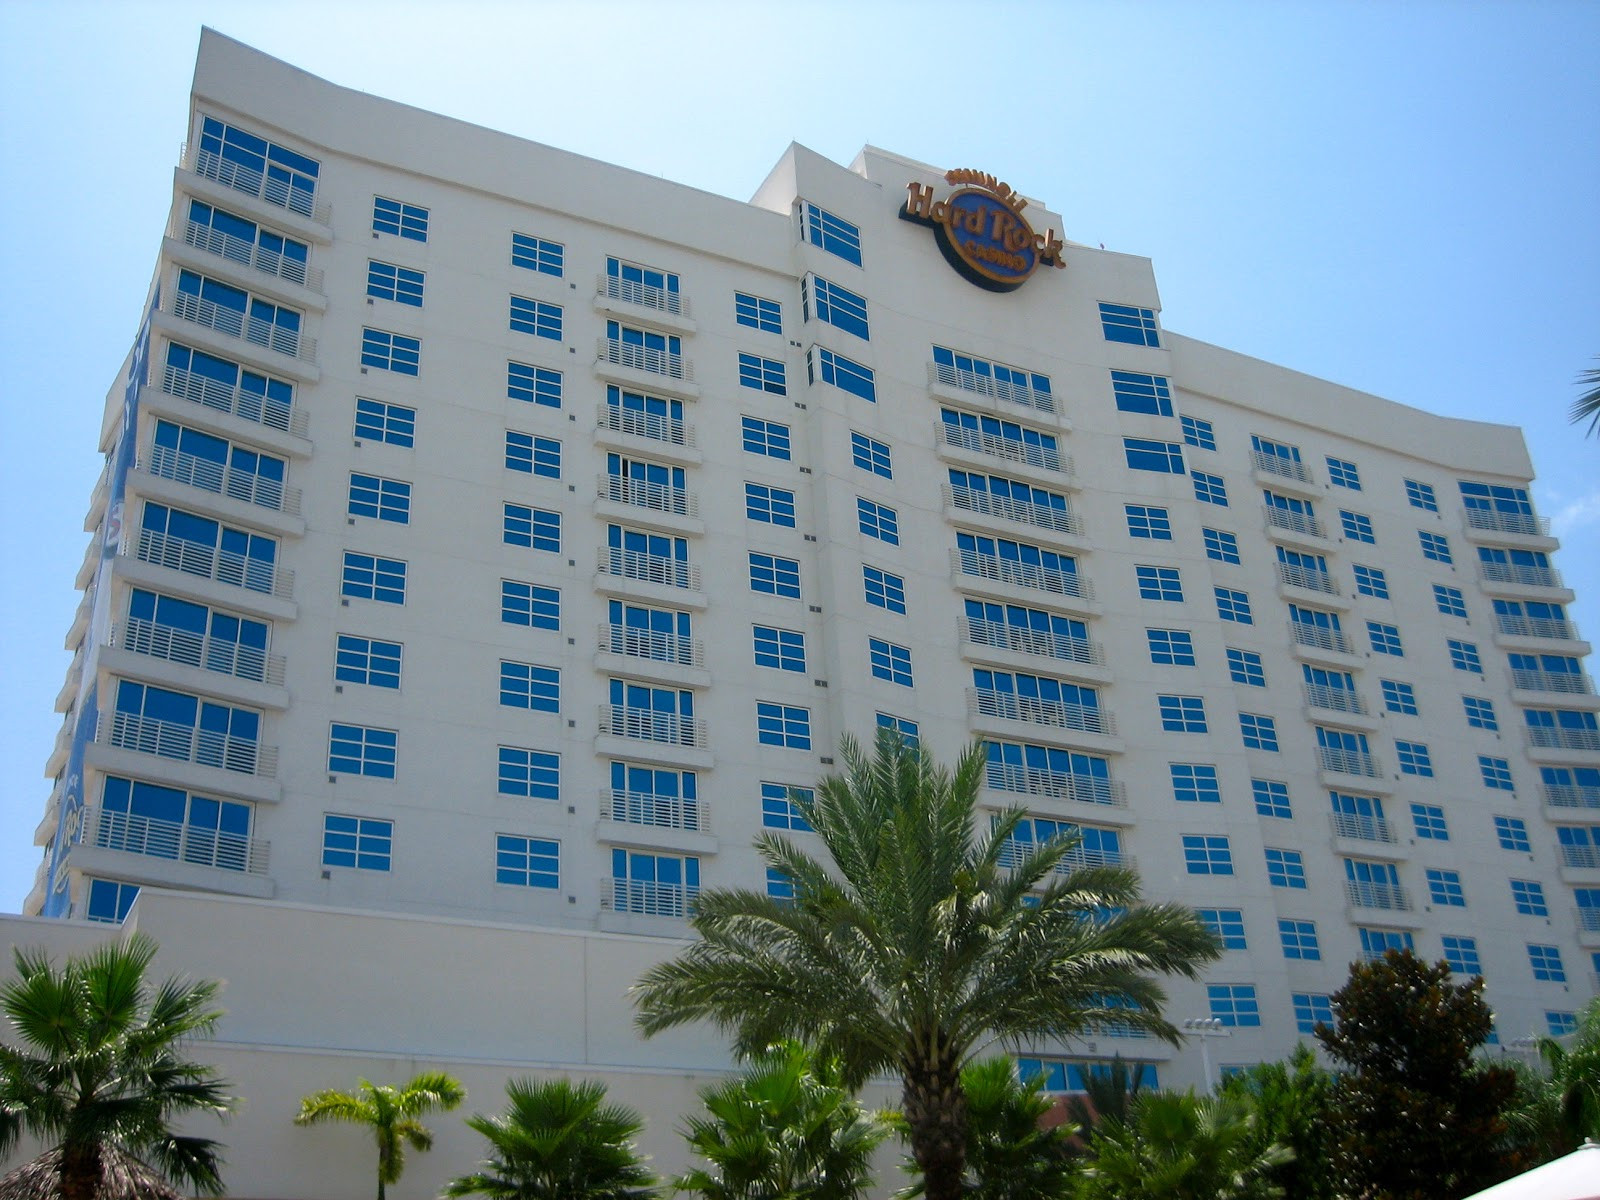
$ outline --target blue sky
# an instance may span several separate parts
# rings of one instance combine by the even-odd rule
[[[17,910],[40,858],[31,838],[49,788],[40,773],[61,720],[51,709],[69,659],[60,645],[78,601],[71,584],[88,539],[80,523],[101,464],[95,448],[104,400],[135,331],[168,207],[200,26],[205,23],[334,82],[738,198],[748,198],[791,139],[844,163],[866,142],[931,163],[986,169],[1063,214],[1067,238],[1153,258],[1169,329],[1434,412],[1522,425],[1538,472],[1534,497],[1565,543],[1557,562],[1582,598],[1572,613],[1590,637],[1600,635],[1600,445],[1565,422],[1574,379],[1600,352],[1600,3],[1007,3],[1003,0],[695,3],[436,3],[0,0],[0,255],[7,281],[0,300],[0,630],[0,910]]]

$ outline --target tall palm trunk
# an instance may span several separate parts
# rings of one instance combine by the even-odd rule
[[[64,1145],[60,1171],[61,1200],[94,1200],[102,1173],[99,1146],[94,1143],[77,1145]]]
[[[966,1097],[960,1085],[960,1062],[940,1037],[928,1057],[904,1064],[902,1101],[913,1157],[923,1174],[925,1200],[959,1200],[964,1190],[968,1117]]]

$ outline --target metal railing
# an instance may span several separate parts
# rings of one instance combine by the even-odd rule
[[[1514,689],[1522,690],[1568,694],[1593,695],[1595,691],[1593,680],[1586,674],[1577,672],[1549,672],[1541,670],[1513,668],[1510,672]]]
[[[167,365],[163,370],[159,386],[165,393],[241,419],[306,438],[308,425],[306,413],[269,397],[242,389],[236,384],[230,385],[191,371]]]
[[[321,292],[323,285],[322,272],[301,261],[265,247],[256,242],[247,241],[217,229],[191,220],[185,223],[183,241],[188,245],[235,263],[249,267],[264,274]]]
[[[1545,804],[1552,807],[1586,809],[1600,809],[1600,785],[1552,784],[1541,784]]]
[[[147,467],[151,474],[269,510],[298,516],[300,512],[301,489],[261,475],[236,469],[231,463],[220,463],[169,446],[153,445],[146,461],[137,462],[135,467]]]
[[[693,425],[678,419],[601,402],[597,411],[597,426],[609,431],[636,436],[659,442],[691,448],[697,447],[697,435]]]
[[[1336,812],[1330,815],[1332,830],[1337,837],[1348,839],[1379,843],[1396,843],[1397,839],[1388,820],[1381,817]]]
[[[637,281],[629,280],[614,276],[603,274],[598,276],[597,289],[601,295],[611,299],[633,304],[678,316],[690,317],[690,302],[678,292]]]
[[[694,380],[693,363],[680,354],[610,338],[601,338],[598,342],[598,354],[601,361],[614,365],[643,371],[673,379],[687,382]]]
[[[602,819],[625,824],[703,832],[706,828],[702,806],[694,799],[612,788],[602,789],[600,808]]]
[[[1297,644],[1343,654],[1354,654],[1350,642],[1342,630],[1325,627],[1291,620],[1292,636]]]
[[[1019,501],[1012,497],[961,485],[945,484],[944,489],[946,502],[957,508],[1081,537],[1084,533],[1082,521],[1067,510],[1031,501]]]
[[[686,747],[703,749],[706,745],[706,733],[704,720],[672,712],[610,704],[600,706],[600,733]]]
[[[205,149],[197,149],[193,157],[191,169],[201,177],[213,180],[242,193],[308,217],[324,225],[329,223],[329,209],[325,203],[315,203],[314,194],[292,187],[287,181],[225,158]]]
[[[1345,884],[1347,899],[1352,906],[1393,911],[1411,911],[1412,904],[1404,888],[1395,884],[1346,879]]]
[[[269,869],[270,843],[249,837],[126,813],[101,810],[89,810],[85,841],[98,847],[243,873],[265,875]]]
[[[1575,909],[1576,922],[1579,929],[1585,932],[1600,933],[1600,908],[1593,908],[1579,907]]]
[[[989,762],[986,766],[985,783],[988,788],[1021,794],[1106,806],[1127,807],[1126,787],[1122,782],[1100,777],[1051,771],[1018,765]]]
[[[1276,566],[1281,585],[1338,596],[1339,589],[1330,572],[1297,564],[1278,562]]]
[[[1267,526],[1325,540],[1327,535],[1323,523],[1313,515],[1294,511],[1270,505],[1263,505]]]
[[[1114,717],[1100,707],[1054,701],[986,688],[969,688],[967,692],[968,712],[974,714],[1096,734],[1115,735]]]
[[[1550,567],[1538,565],[1479,561],[1480,577],[1487,582],[1555,589],[1562,589],[1564,585],[1559,572]]]
[[[1114,866],[1135,867],[1134,859],[1119,849],[1089,848],[1080,845],[1064,855],[1056,868],[1057,872],[1063,874],[1089,867]],[[1040,848],[1035,844],[1012,841],[1001,852],[999,863],[1002,867],[1015,868],[1024,864]]]
[[[927,365],[930,384],[940,384],[967,392],[1007,401],[1046,412],[1055,412],[1054,398],[1050,393],[1037,390],[1031,384],[1022,384],[996,379],[991,376],[943,364],[931,363]]]
[[[1600,846],[1563,844],[1558,846],[1563,865],[1571,869],[1584,870],[1600,870]]]
[[[315,362],[315,340],[301,335],[298,329],[291,329],[190,293],[178,291],[171,294],[165,304],[174,316],[265,348],[310,362]]]
[[[1535,536],[1550,536],[1550,523],[1548,519],[1530,514],[1468,508],[1466,512],[1467,526],[1479,530]]]
[[[1527,725],[1526,729],[1530,745],[1538,748],[1600,751],[1600,729],[1568,728],[1537,725]]]
[[[705,663],[703,642],[673,633],[644,629],[632,626],[603,623],[599,628],[599,649],[604,652],[690,667],[701,667]]]
[[[1066,571],[993,555],[985,555],[963,549],[951,550],[951,560],[954,568],[964,574],[1055,594],[1090,600],[1095,596],[1092,585],[1074,571]]]
[[[613,877],[607,881],[610,885],[606,907],[615,912],[682,918],[691,915],[700,889],[696,886],[617,878]]]
[[[1303,462],[1256,450],[1252,450],[1252,463],[1255,469],[1263,472],[1309,484],[1314,482],[1307,466]]]
[[[1567,641],[1578,640],[1573,624],[1565,619],[1533,617],[1507,614],[1496,614],[1498,633],[1508,636],[1531,637]]]
[[[984,455],[1072,475],[1074,471],[1074,465],[1070,457],[1063,457],[1056,447],[1029,444],[1017,439],[1007,438],[941,421],[936,425],[944,444]]]
[[[608,474],[598,476],[597,494],[600,498],[610,501],[691,518],[698,518],[698,497],[685,489],[650,481]]]
[[[260,649],[217,638],[209,633],[203,635],[161,624],[147,618],[129,617],[125,622],[112,628],[108,640],[109,644],[120,649],[255,682],[260,682],[280,686],[284,683],[284,656],[268,654]]]
[[[699,566],[678,559],[615,547],[601,547],[596,554],[600,571],[613,576],[697,591],[701,589],[701,572]]]
[[[1316,747],[1319,768],[1326,771],[1371,778],[1382,778],[1382,773],[1377,759],[1370,752],[1323,746]]]
[[[1303,683],[1303,688],[1308,706],[1321,709],[1357,715],[1366,715],[1368,711],[1366,704],[1359,694],[1350,689],[1312,683]]]
[[[292,594],[294,571],[210,545],[188,541],[160,531],[140,529],[136,544],[126,536],[120,543],[119,553],[127,554],[131,545],[135,546],[134,556],[142,561],[266,594],[287,598]]]
[[[101,715],[95,740],[120,748],[266,778],[276,778],[278,748],[228,734],[132,713],[113,712]]]
[[[1097,643],[1048,630],[1042,630],[968,616],[959,619],[958,630],[973,643],[1034,655],[1098,666],[1105,665],[1106,660],[1103,648]]]

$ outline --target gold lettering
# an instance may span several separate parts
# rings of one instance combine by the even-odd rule
[[[933,189],[931,185],[922,185],[913,181],[907,185],[908,195],[906,202],[907,215],[920,218],[930,218],[930,210],[933,204]]]
[[[983,231],[985,212],[981,207],[975,206],[964,214],[963,226],[967,233],[981,236]]]
[[[933,221],[948,225],[950,218],[949,206],[946,201],[941,200],[933,203],[929,208],[928,215]]]

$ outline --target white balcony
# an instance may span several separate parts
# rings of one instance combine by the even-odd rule
[[[1297,644],[1326,651],[1348,655],[1354,654],[1350,642],[1342,630],[1328,628],[1303,622],[1291,621],[1292,636]]]
[[[596,346],[600,362],[644,372],[677,381],[692,382],[694,378],[693,363],[680,354],[610,338],[600,338]]]
[[[1047,630],[1042,630],[979,618],[965,617],[960,619],[959,630],[972,643],[1033,655],[1103,667],[1106,663],[1105,652],[1100,644]]]
[[[704,647],[701,641],[680,636],[674,633],[649,630],[626,625],[604,624],[599,629],[599,651],[682,666],[699,668],[704,666]]]
[[[170,294],[163,303],[164,310],[181,319],[309,363],[316,362],[316,342],[295,329],[287,328],[193,294],[181,291]]]
[[[1494,583],[1560,590],[1564,589],[1563,577],[1553,568],[1538,565],[1479,561],[1480,578],[1487,583]]]
[[[216,229],[193,221],[187,221],[182,236],[185,244],[265,274],[321,293],[323,289],[322,272],[298,260]]]
[[[930,385],[938,385],[1013,403],[1046,412],[1056,411],[1051,393],[1038,391],[1029,384],[998,380],[991,376],[936,363],[928,363],[928,377]]]
[[[314,196],[290,186],[287,181],[225,158],[208,150],[196,148],[190,168],[197,174],[234,190],[307,217],[323,225],[328,225],[330,214],[326,203],[316,203]]]
[[[1468,527],[1475,530],[1539,537],[1550,537],[1550,524],[1548,519],[1529,514],[1468,508],[1466,512],[1466,522]]]
[[[294,571],[214,546],[183,540],[159,531],[140,529],[137,542],[125,536],[119,545],[119,554],[127,555],[131,545],[138,560],[200,577],[287,599],[293,593]]]
[[[936,426],[937,434],[945,445],[1005,461],[1020,463],[1071,477],[1076,469],[1070,456],[1062,456],[1055,447],[1030,444],[953,424],[940,420]]]
[[[950,552],[954,570],[967,575],[1087,601],[1095,599],[1092,584],[1074,571],[1064,571],[1018,560],[957,549]]]
[[[1354,691],[1350,689],[1304,682],[1302,686],[1308,706],[1318,709],[1363,716],[1367,715],[1368,709],[1363,699]]]
[[[108,643],[116,648],[251,681],[283,686],[285,661],[282,655],[272,655],[252,647],[160,624],[145,618],[129,617],[125,622],[112,628]]]
[[[1565,619],[1531,617],[1497,613],[1496,618],[1498,632],[1505,636],[1538,638],[1551,640],[1576,641],[1577,637],[1574,625]]]
[[[597,409],[597,427],[611,432],[639,437],[669,445],[693,449],[698,449],[697,433],[693,425],[661,414],[650,413],[601,402]]]
[[[686,489],[649,481],[608,474],[598,476],[597,493],[600,499],[694,519],[699,517],[697,496]]]
[[[1386,818],[1346,813],[1331,813],[1330,817],[1332,832],[1339,838],[1376,843],[1395,844],[1397,839],[1390,822]]]
[[[112,712],[101,714],[96,739],[98,743],[162,757],[269,779],[276,777],[278,748],[232,735],[130,713]]]
[[[231,462],[225,464],[202,458],[172,447],[156,445],[151,447],[148,458],[136,462],[135,467],[147,469],[154,476],[194,487],[272,511],[299,517],[301,508],[301,489],[260,475],[236,469]]]
[[[606,878],[603,906],[613,912],[684,919],[691,914],[700,889],[696,886],[617,878]]]
[[[701,591],[701,572],[699,566],[679,559],[629,550],[618,547],[601,547],[596,554],[600,572],[611,576],[693,591]]]
[[[183,862],[195,865],[264,876],[269,871],[270,843],[263,840],[125,813],[90,809],[84,841],[97,847]]]
[[[707,744],[705,724],[703,720],[673,712],[619,705],[601,705],[599,733],[697,749],[705,749]]]
[[[308,421],[304,412],[258,393],[241,389],[238,385],[226,385],[201,374],[167,365],[162,371],[159,385],[162,391],[176,398],[187,400],[219,412],[303,438],[308,437]]]
[[[1572,845],[1558,845],[1563,866],[1576,870],[1600,870],[1600,846]]]
[[[1292,587],[1333,596],[1339,596],[1339,589],[1331,574],[1327,571],[1292,563],[1277,562],[1276,566],[1280,584],[1287,587]]]
[[[1354,907],[1392,911],[1409,912],[1413,908],[1410,899],[1404,888],[1394,884],[1346,879],[1345,886],[1348,903]]]
[[[1126,787],[1122,782],[1092,775],[1081,775],[992,762],[985,767],[985,786],[991,789],[1029,796],[1068,800],[1080,803],[1127,808]]]
[[[970,714],[1023,722],[1031,724],[1109,736],[1116,735],[1114,716],[1099,707],[1054,701],[986,688],[969,688],[967,692],[968,710]]]
[[[1319,769],[1330,772],[1376,779],[1383,778],[1378,760],[1367,751],[1352,750],[1323,746],[1317,746]]]
[[[944,489],[946,503],[958,509],[1051,530],[1076,537],[1085,537],[1082,521],[1067,510],[1029,500],[1025,501],[983,490],[960,485],[945,484]]]
[[[1600,730],[1530,725],[1525,728],[1530,746],[1539,748],[1587,751],[1600,751]]]
[[[1252,464],[1255,470],[1272,475],[1309,485],[1314,483],[1309,469],[1303,462],[1260,451],[1252,450]]]
[[[1565,784],[1542,784],[1545,805],[1556,808],[1600,810],[1600,786]]]
[[[1511,669],[1513,688],[1524,691],[1580,695],[1594,695],[1595,691],[1593,680],[1586,674],[1574,672],[1550,672],[1528,669]]]
[[[600,808],[602,820],[638,826],[699,832],[706,832],[705,813],[698,800],[612,788],[602,789]]]
[[[1267,528],[1282,530],[1308,537],[1326,540],[1326,531],[1322,522],[1313,515],[1289,510],[1271,505],[1264,505],[1264,511]]]
[[[597,277],[597,294],[606,298],[681,317],[687,318],[691,316],[689,301],[678,292],[633,280],[602,274]]]
[[[1582,931],[1588,933],[1600,933],[1600,909],[1594,908],[1579,907],[1574,910],[1575,914],[1577,927]]]

